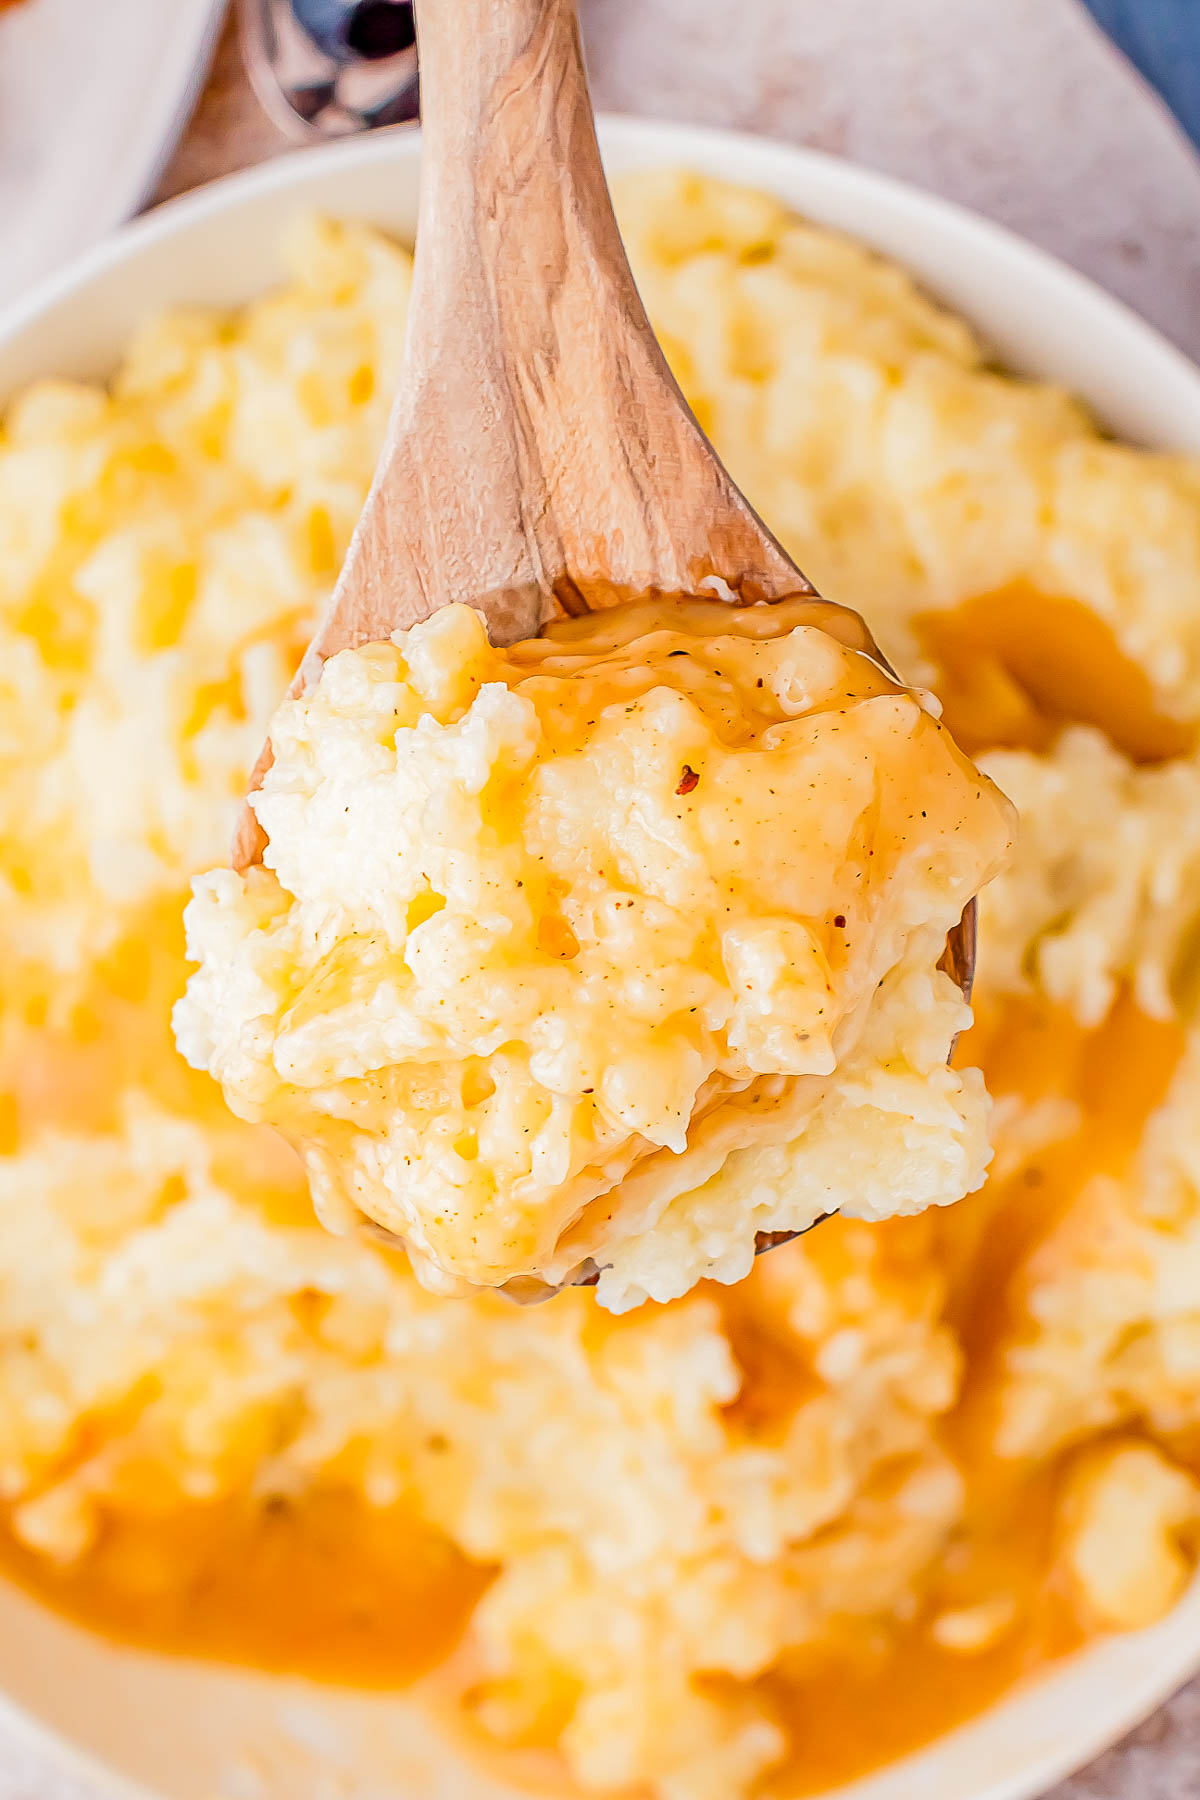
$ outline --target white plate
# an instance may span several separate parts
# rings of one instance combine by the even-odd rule
[[[22,0],[0,17],[0,303],[16,294],[134,213],[147,197],[192,107],[224,9],[224,0]]]
[[[0,1590],[0,1706],[16,1728],[49,1739],[118,1793],[147,1792],[169,1800],[471,1800],[513,1800],[513,1790],[456,1759],[409,1697],[360,1696],[117,1649],[56,1619],[13,1591]],[[604,150],[612,167],[682,164],[768,190],[818,220],[842,227],[907,263],[929,287],[976,322],[1011,366],[1059,380],[1082,395],[1115,431],[1146,443],[1200,453],[1200,372],[1156,333],[1090,283],[1002,230],[888,179],[814,153],[701,129],[616,119],[601,124]],[[172,302],[238,303],[281,276],[277,245],[286,218],[301,208],[366,218],[408,237],[415,225],[419,143],[414,133],[398,132],[297,153],[171,204],[101,245],[0,319],[0,396],[38,374],[105,375],[141,316]],[[1103,1641],[1027,1686],[921,1753],[837,1792],[840,1800],[1028,1800],[1123,1734],[1200,1666],[1199,1581],[1167,1620],[1149,1631]]]

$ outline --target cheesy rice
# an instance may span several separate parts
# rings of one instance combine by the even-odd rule
[[[618,607],[498,651],[476,611],[451,605],[391,640],[334,656],[309,694],[283,704],[271,723],[273,763],[251,803],[268,838],[262,867],[216,870],[199,882],[186,916],[189,955],[201,965],[175,1012],[176,1039],[190,1063],[213,1072],[238,1116],[274,1124],[299,1146],[321,1219],[347,1230],[364,1214],[403,1241],[424,1284],[444,1293],[535,1279],[555,1287],[589,1264],[599,1267],[598,1301],[614,1309],[677,1298],[706,1276],[736,1282],[750,1270],[757,1232],[803,1231],[829,1211],[873,1219],[954,1201],[981,1184],[988,1157],[985,1096],[978,1073],[944,1066],[970,1012],[939,965],[948,932],[1009,847],[1009,808],[920,702],[858,645],[859,621],[803,599],[744,609],[712,599]]]
[[[362,227],[305,222],[289,238],[290,282],[232,319],[176,312],[140,332],[109,389],[43,382],[15,401],[0,442],[0,1059],[0,1482],[5,1567],[56,1606],[137,1641],[382,1682],[432,1661],[478,1741],[554,1753],[578,1787],[689,1800],[820,1790],[929,1737],[1092,1631],[1138,1625],[1170,1605],[1191,1572],[1200,1510],[1200,1179],[1194,727],[1200,718],[1200,470],[1107,442],[1065,395],[996,375],[966,327],[937,309],[902,272],[756,194],[661,171],[629,180],[619,198],[638,277],[686,391],[734,473],[823,592],[862,608],[905,674],[931,682],[1028,819],[1011,866],[983,896],[976,1023],[961,1045],[993,1091],[995,1160],[984,1188],[953,1208],[875,1224],[838,1219],[761,1259],[743,1282],[612,1317],[583,1292],[525,1311],[496,1295],[429,1296],[399,1257],[315,1227],[299,1162],[273,1132],[241,1123],[171,1049],[169,1014],[187,979],[180,916],[191,876],[222,861],[240,791],[365,493],[397,368],[410,275],[408,255]],[[1078,645],[1121,679],[1071,684]],[[1016,640],[1043,646],[1031,672]]]

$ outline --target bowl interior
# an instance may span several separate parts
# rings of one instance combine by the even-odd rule
[[[449,1751],[412,1697],[361,1695],[148,1655],[105,1644],[0,1584],[0,1716],[12,1729],[42,1736],[112,1791],[182,1800],[394,1800],[517,1800],[517,1790]],[[681,165],[767,190],[819,221],[845,229],[908,265],[929,288],[972,320],[1012,368],[1058,380],[1080,394],[1115,432],[1148,444],[1200,453],[1200,373],[1162,338],[1089,283],[1005,232],[940,201],[823,156],[726,133],[609,119],[601,136],[610,167]],[[0,318],[0,400],[41,374],[105,377],[140,319],[174,302],[234,306],[282,277],[278,245],[288,216],[307,209],[366,219],[408,239],[415,229],[419,143],[414,133],[399,131],[294,154],[161,209],[86,256]],[[1025,1800],[1114,1740],[1200,1664],[1200,1590],[1198,1583],[1172,1615],[1152,1630],[1100,1643],[905,1762],[838,1791],[841,1800]]]

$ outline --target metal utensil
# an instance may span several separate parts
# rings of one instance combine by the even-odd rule
[[[265,111],[280,128],[299,141],[311,142],[417,120],[419,109],[418,65],[410,0],[239,0],[239,27],[243,57],[252,86]]]

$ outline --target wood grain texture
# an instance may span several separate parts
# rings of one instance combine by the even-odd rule
[[[548,619],[650,594],[698,593],[715,579],[742,603],[815,592],[732,483],[685,403],[649,325],[626,260],[601,167],[573,0],[424,0],[418,15],[425,139],[413,289],[404,371],[376,475],[334,594],[301,665],[292,692],[310,686],[326,657],[345,647],[383,638],[455,600],[481,607],[497,644],[534,635]],[[262,855],[263,834],[247,808],[235,842],[238,868]]]
[[[406,369],[380,468],[322,638],[324,644],[403,624],[452,599],[484,603],[499,636],[529,635],[558,605],[573,612],[628,593],[695,591],[706,576],[720,574],[746,600],[811,589],[726,476],[680,394],[649,326],[621,245],[597,146],[572,0],[428,0],[418,9],[426,147]]]

